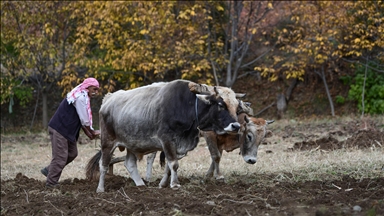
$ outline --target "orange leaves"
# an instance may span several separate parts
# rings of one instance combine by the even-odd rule
[[[200,76],[199,71],[207,70],[210,65],[200,60],[204,58],[205,43],[207,36],[201,33],[200,29],[204,27],[200,19],[192,20],[198,17],[207,18],[209,14],[202,6],[203,2],[191,3],[186,2],[178,4],[174,2],[129,2],[110,3],[104,2],[88,2],[85,7],[87,16],[83,16],[84,23],[78,27],[78,39],[76,43],[76,49],[80,51],[77,55],[79,59],[85,56],[98,57],[98,62],[91,58],[86,62],[87,66],[96,70],[107,67],[114,72],[114,77],[132,71],[140,73],[151,79],[161,78],[166,72],[185,68],[182,72],[184,77]],[[118,76],[132,79],[130,82],[139,81],[140,77],[124,76]],[[89,47],[93,43],[93,50]],[[177,6],[177,13],[174,12]],[[79,38],[89,38],[84,40]]]
[[[382,1],[355,1],[351,2],[329,1],[304,2],[297,1],[285,5],[284,15],[291,20],[275,31],[281,57],[277,58],[274,56],[273,60],[267,68],[275,68],[277,71],[262,69],[262,74],[266,76],[270,75],[272,81],[275,77],[275,73],[287,73],[286,78],[297,77],[302,76],[307,68],[318,68],[323,64],[327,64],[331,67],[337,65],[337,61],[346,57],[360,57],[368,54],[375,57],[384,56],[383,50],[384,44],[384,17],[382,11],[384,11],[384,5]]]

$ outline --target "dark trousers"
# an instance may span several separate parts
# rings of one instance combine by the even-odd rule
[[[48,126],[52,147],[52,159],[50,164],[47,168],[49,172],[48,172],[46,184],[53,185],[58,184],[62,171],[66,165],[73,161],[78,155],[77,144],[76,142],[70,142],[54,129]]]

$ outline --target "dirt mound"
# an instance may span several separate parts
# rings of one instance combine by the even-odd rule
[[[157,188],[160,179],[150,183],[147,187],[135,187],[131,179],[120,176],[108,176],[106,183],[106,192],[100,194],[96,193],[97,182],[76,179],[63,181],[60,189],[49,190],[44,188],[44,183],[25,176],[20,173],[13,179],[1,182],[1,215],[116,215],[167,215],[171,214],[196,215],[297,215],[365,215],[370,212],[379,215],[384,215],[384,203],[382,195],[384,191],[384,179],[355,179],[345,176],[339,180],[313,181],[290,183],[273,180],[266,182],[265,179],[276,179],[276,176],[253,174],[242,176],[238,176],[236,181],[227,183],[210,180],[204,181],[197,177],[188,179],[180,177],[182,188],[178,190],[173,190],[169,188]]]
[[[326,150],[328,151],[345,148],[356,148],[360,149],[374,147],[383,147],[384,142],[384,133],[373,130],[361,130],[351,136],[347,139],[342,141],[338,141],[334,136],[334,134],[343,135],[342,131],[341,133],[335,132],[329,133],[327,137],[323,137],[319,139],[310,141],[306,141],[298,142],[294,143],[292,150],[306,151],[309,150]]]

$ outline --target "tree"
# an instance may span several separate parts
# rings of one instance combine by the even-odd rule
[[[335,115],[332,98],[329,91],[326,77],[340,76],[339,66],[342,59],[349,56],[359,56],[363,52],[372,53],[374,47],[378,48],[383,47],[382,20],[383,5],[380,1],[368,2],[357,1],[352,2],[308,1],[304,2],[299,1],[285,4],[286,8],[285,11],[290,19],[285,25],[275,31],[275,37],[278,41],[278,45],[280,53],[271,57],[273,60],[269,64],[260,65],[254,69],[261,71],[264,76],[270,75],[270,80],[276,80],[279,74],[283,74],[287,79],[292,78],[302,79],[306,72],[304,71],[312,71],[320,77],[323,81],[333,117]],[[365,14],[365,20],[356,18],[360,14]],[[368,20],[374,20],[369,27],[366,25]],[[361,35],[357,39],[356,35]]]
[[[254,67],[261,57],[273,49],[274,45],[267,43],[263,45],[262,43],[252,44],[259,41],[254,39],[254,36],[263,32],[266,26],[270,24],[267,19],[268,15],[280,2],[258,1],[226,1],[218,3],[210,3],[213,19],[209,20],[210,24],[210,28],[208,34],[209,38],[208,45],[208,51],[212,68],[216,82],[216,85],[220,85],[221,81],[225,86],[231,87],[236,81],[240,73]],[[260,46],[268,46],[267,50],[259,55],[254,55],[254,49],[260,49]]]
[[[78,26],[75,44],[77,63],[90,69],[91,73],[97,78],[109,81],[106,87],[110,92],[115,84],[114,80],[122,83],[126,83],[125,88],[132,88],[137,87],[144,83],[149,83],[166,79],[184,78],[191,79],[210,78],[202,72],[209,69],[210,65],[206,59],[204,50],[205,44],[205,35],[201,35],[197,29],[204,25],[205,11],[201,2],[101,2],[87,2],[83,9],[76,12],[76,16],[82,16],[83,24]]]
[[[71,55],[70,48],[68,41],[72,34],[75,26],[73,21],[70,17],[73,3],[69,2],[1,2],[2,11],[1,15],[2,29],[1,38],[2,44],[2,48],[5,52],[2,55],[2,63],[4,67],[11,71],[13,78],[24,80],[30,83],[42,97],[43,107],[43,126],[46,127],[48,122],[47,99],[47,94],[52,88],[61,78],[63,72],[66,68],[67,62]],[[12,50],[3,48],[3,46],[12,47]]]
[[[381,1],[365,1],[345,2],[346,13],[342,27],[344,29],[339,47],[339,52],[342,53],[343,59],[349,62],[352,61],[359,61],[361,65],[366,63],[367,58],[374,61],[384,62],[384,2],[380,0]]]

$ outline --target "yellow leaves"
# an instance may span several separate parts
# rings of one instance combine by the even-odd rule
[[[357,56],[361,56],[363,54],[359,51],[353,50],[348,52],[347,51],[346,56],[353,56],[353,55]]]
[[[332,52],[331,56],[333,57],[338,56],[336,57],[341,57],[342,56],[342,52],[337,50],[337,51]]]
[[[181,76],[181,79],[187,79],[189,70],[183,70],[183,72]]]
[[[45,30],[44,28],[46,34],[50,36],[52,36],[54,32],[54,31],[50,25],[51,24],[47,23],[44,25]]]
[[[140,34],[144,35],[149,33],[150,32],[146,29],[142,29],[140,32]]]
[[[220,11],[224,11],[224,9],[221,5],[217,4],[216,7],[217,10]]]
[[[303,77],[305,73],[305,70],[302,68],[291,68],[290,70],[286,72],[286,79],[295,78],[300,79],[298,80],[303,80]]]
[[[268,79],[272,82],[273,82],[277,80],[278,80],[278,76],[276,74],[272,74],[270,78]]]
[[[271,2],[269,2],[267,6],[268,9],[273,9],[273,6]]]
[[[358,38],[357,37],[354,41],[354,43],[359,43],[361,40]]]
[[[315,57],[316,62],[319,64],[321,64],[325,62],[328,58],[328,56],[327,55],[317,54]]]

